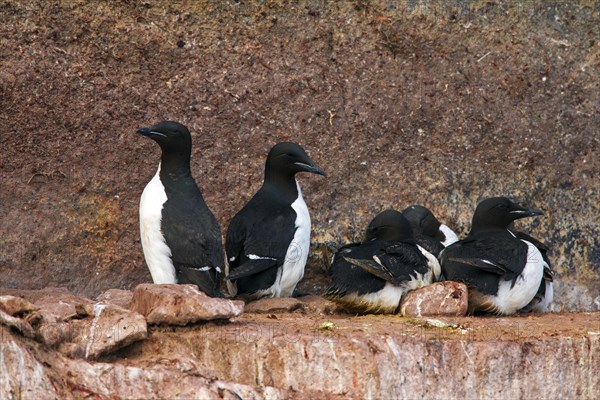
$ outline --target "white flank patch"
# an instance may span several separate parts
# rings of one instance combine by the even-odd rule
[[[500,278],[497,295],[488,297],[495,306],[497,311],[502,314],[512,314],[529,304],[536,294],[543,276],[544,267],[547,266],[536,246],[527,241],[522,240],[528,247],[526,265],[521,274],[517,278],[514,286],[511,289],[512,281],[506,281]]]
[[[449,246],[449,245],[459,241],[459,239],[455,232],[449,228],[449,227],[444,224],[441,224],[439,228],[440,231],[444,234],[445,238],[445,240],[441,244],[445,247]]]
[[[162,209],[164,204],[167,200],[166,192],[160,178],[160,165],[159,163],[158,171],[145,188],[141,196],[139,213],[140,221],[140,228],[141,240],[145,259],[155,284],[177,283],[175,271],[171,258],[171,252],[161,231]]]
[[[263,256],[259,256],[252,254],[250,254],[246,256],[251,260],[277,260],[276,258]]]
[[[432,254],[419,245],[416,245],[420,251],[428,260],[429,272],[425,274],[426,280],[429,275],[430,281],[425,284],[430,284],[433,280],[437,281],[441,274],[441,268],[438,259]],[[434,275],[431,278],[431,272]]]
[[[362,295],[358,295],[354,293],[344,296],[349,303],[361,303],[363,302],[369,304],[370,308],[375,309],[380,309],[385,312],[392,312],[399,306],[401,298],[407,290],[402,286],[396,286],[387,281],[385,286],[379,291]]]
[[[288,248],[282,270],[279,286],[274,294],[275,297],[290,297],[292,294],[298,282],[302,279],[309,252],[310,242],[311,223],[309,211],[303,198],[300,186],[296,180],[298,197],[291,205],[297,215],[295,222],[296,229],[293,240]]]

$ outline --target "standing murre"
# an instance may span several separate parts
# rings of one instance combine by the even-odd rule
[[[416,243],[437,257],[442,250],[449,245],[458,241],[459,239],[455,232],[447,226],[441,223],[428,208],[420,205],[411,205],[401,212],[409,222],[413,231]]]
[[[387,210],[379,214],[370,222],[363,242],[350,244],[342,247],[335,254],[330,269],[331,283],[324,296],[352,312],[365,313],[395,313],[399,307],[402,296],[409,291],[430,284],[440,276],[440,265],[435,257],[414,242],[412,230],[408,221],[399,211]]]
[[[267,156],[263,185],[247,204],[234,216],[229,225],[226,238],[226,251],[227,255],[226,272],[227,286],[231,295],[250,300],[266,297],[288,297],[292,295],[297,284],[302,278],[309,251],[311,224],[309,212],[302,196],[300,186],[294,177],[297,172],[309,172],[325,176],[325,172],[312,161],[301,146],[290,142],[282,142],[272,148]]]
[[[164,121],[151,127],[138,129],[137,133],[148,137],[158,143],[162,150],[161,160],[156,174],[143,190],[140,203],[140,226],[141,240],[145,259],[155,284],[168,283],[188,283],[195,284],[209,296],[220,297],[220,278],[224,260],[219,224],[205,203],[201,193],[191,174],[190,165],[192,141],[188,128],[176,122]]]
[[[469,287],[469,313],[481,311],[505,315],[512,314],[526,306],[534,299],[543,277],[544,269],[548,267],[538,248],[530,242],[519,238],[507,228],[514,220],[543,214],[540,210],[524,208],[504,197],[496,197],[483,200],[478,204],[473,217],[471,231],[466,238],[444,249],[439,256],[444,279],[463,282]]]

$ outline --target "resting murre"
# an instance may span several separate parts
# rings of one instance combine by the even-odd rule
[[[529,217],[543,214],[540,210],[524,208],[504,197],[496,197],[483,200],[478,204],[473,217],[471,231],[466,238],[449,246],[442,251],[439,257],[444,279],[463,282],[469,287],[469,313],[482,311],[505,315],[512,314],[530,303],[536,294],[542,280],[543,272],[547,265],[537,247],[529,241],[520,239],[507,229],[510,223],[519,218]]]
[[[440,274],[440,267],[436,258],[414,242],[412,230],[408,221],[400,212],[393,210],[386,210],[377,215],[370,223],[363,242],[346,245],[339,249],[334,256],[330,269],[331,283],[324,296],[352,312],[365,313],[395,313],[399,307],[402,296],[409,291],[432,283]]]
[[[311,224],[310,216],[299,185],[294,175],[299,172],[309,172],[325,176],[324,171],[313,162],[301,146],[290,142],[282,142],[272,148],[267,156],[263,185],[251,199],[232,219],[227,230],[226,245],[227,262],[226,267],[227,286],[230,294],[248,300],[264,297],[288,297],[292,295],[297,284],[302,278],[309,251]]]
[[[449,245],[458,241],[459,239],[455,232],[445,225],[440,222],[428,208],[420,205],[411,205],[401,212],[407,219],[411,225],[416,243],[437,257],[442,250]]]
[[[142,193],[139,210],[141,239],[144,255],[154,283],[188,283],[195,284],[209,296],[220,296],[220,276],[224,261],[220,227],[214,216],[205,203],[198,187],[191,174],[190,163],[192,142],[188,128],[176,122],[164,121],[151,127],[138,129],[137,132],[154,140],[163,149],[157,173],[147,185]]]

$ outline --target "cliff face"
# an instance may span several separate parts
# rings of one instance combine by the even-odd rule
[[[483,197],[503,194],[546,211],[545,216],[518,225],[550,245],[555,268],[557,309],[595,310],[600,307],[598,136],[600,93],[600,20],[597,2],[528,2],[518,3],[425,1],[400,3],[383,1],[258,3],[232,2],[137,2],[37,1],[24,3],[10,0],[1,2],[0,130],[2,134],[0,271],[2,286],[25,288],[64,286],[91,297],[111,287],[128,288],[150,280],[139,244],[137,210],[140,193],[157,168],[159,148],[134,133],[136,128],[170,118],[190,126],[194,139],[193,173],[224,230],[229,220],[260,185],[265,155],[272,144],[282,140],[297,140],[328,173],[327,180],[299,176],[312,215],[314,247],[304,287],[315,291],[324,285],[321,250],[327,242],[342,243],[360,236],[369,219],[383,207],[403,208],[415,202],[428,206],[447,224],[465,235],[476,203]]]

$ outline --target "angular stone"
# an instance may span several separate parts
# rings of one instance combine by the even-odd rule
[[[20,297],[9,295],[0,296],[0,310],[5,312],[11,316],[14,316],[29,313],[33,311],[37,310],[37,307],[25,299]]]
[[[109,289],[97,297],[97,302],[116,305],[123,308],[128,309],[131,304],[133,296],[133,292],[129,290],[117,289]]]
[[[446,281],[444,282],[438,282],[410,292],[406,293],[401,300],[400,312],[404,316],[414,317],[443,315],[448,316],[464,316],[467,311],[468,302],[467,287],[462,283]]]
[[[283,297],[281,298],[263,298],[246,304],[244,311],[247,313],[279,313],[292,312],[303,308],[303,303],[298,299],[290,297]]]
[[[87,359],[95,359],[102,355],[105,355],[139,340],[145,339],[147,335],[147,324],[145,318],[140,314],[112,304],[107,304],[97,303],[94,307],[94,317],[83,320],[72,321],[74,328],[79,334],[73,341],[78,347],[64,347],[59,349],[66,354],[72,356],[82,356]]]
[[[159,324],[184,325],[203,320],[226,319],[240,315],[244,309],[244,302],[210,297],[198,290],[197,285],[186,284],[182,285],[176,284],[140,284],[134,290],[132,303],[130,309],[144,315],[149,324]]]

